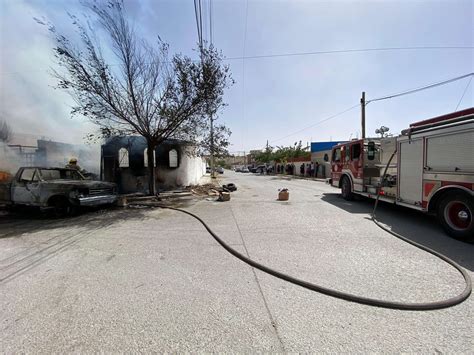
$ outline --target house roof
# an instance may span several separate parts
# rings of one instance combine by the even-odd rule
[[[133,135],[129,136],[115,136],[108,138],[103,146],[116,145],[116,144],[133,145],[133,144],[146,145],[146,141],[144,137],[142,136]],[[171,144],[188,145],[192,143],[183,140],[173,139],[167,139],[161,144]]]

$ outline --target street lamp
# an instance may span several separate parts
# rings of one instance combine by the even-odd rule
[[[384,139],[385,133],[389,131],[389,128],[385,126],[381,126],[381,127],[375,130],[376,135],[377,134],[380,134],[382,139],[383,137]]]

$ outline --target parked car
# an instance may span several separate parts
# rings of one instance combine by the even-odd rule
[[[248,168],[247,167],[243,167],[241,171],[241,172],[245,173],[249,173],[250,172]]]
[[[94,206],[114,203],[117,199],[117,187],[115,183],[87,180],[84,177],[80,172],[74,169],[60,168],[30,167],[21,167],[11,181],[0,184],[0,204],[5,204],[10,207],[19,206],[29,206],[53,210],[56,216],[62,217],[70,214],[79,207],[84,206]]]
[[[260,174],[264,173],[266,171],[266,167],[265,165],[261,165],[256,167],[254,172]]]
[[[224,173],[224,169],[221,167],[216,167],[215,166],[214,171],[220,174],[223,174]],[[206,167],[206,173],[211,173],[212,170],[211,167]]]

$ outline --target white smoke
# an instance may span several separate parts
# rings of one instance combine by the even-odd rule
[[[100,171],[100,145],[75,145],[51,141],[38,140],[38,147],[31,146],[11,145],[9,146],[3,142],[0,142],[0,172],[6,172],[14,175],[19,167],[26,166],[59,167],[65,167],[71,158],[76,158],[80,167],[88,172],[98,175]]]
[[[83,169],[94,174],[98,174],[100,170],[100,145],[83,145],[71,144],[48,140],[38,140],[37,142],[38,148],[36,154],[36,165],[48,167],[64,167],[68,164],[70,159],[74,158],[78,160],[78,165]]]
[[[20,156],[3,142],[0,141],[0,172],[6,172],[11,174],[15,174],[18,169],[21,165],[21,160]]]

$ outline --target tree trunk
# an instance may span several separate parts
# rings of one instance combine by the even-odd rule
[[[155,159],[155,155],[154,153],[156,146],[154,143],[148,141],[147,146],[147,156],[149,175],[149,194],[153,196],[154,195],[156,194],[155,169],[156,163]]]

